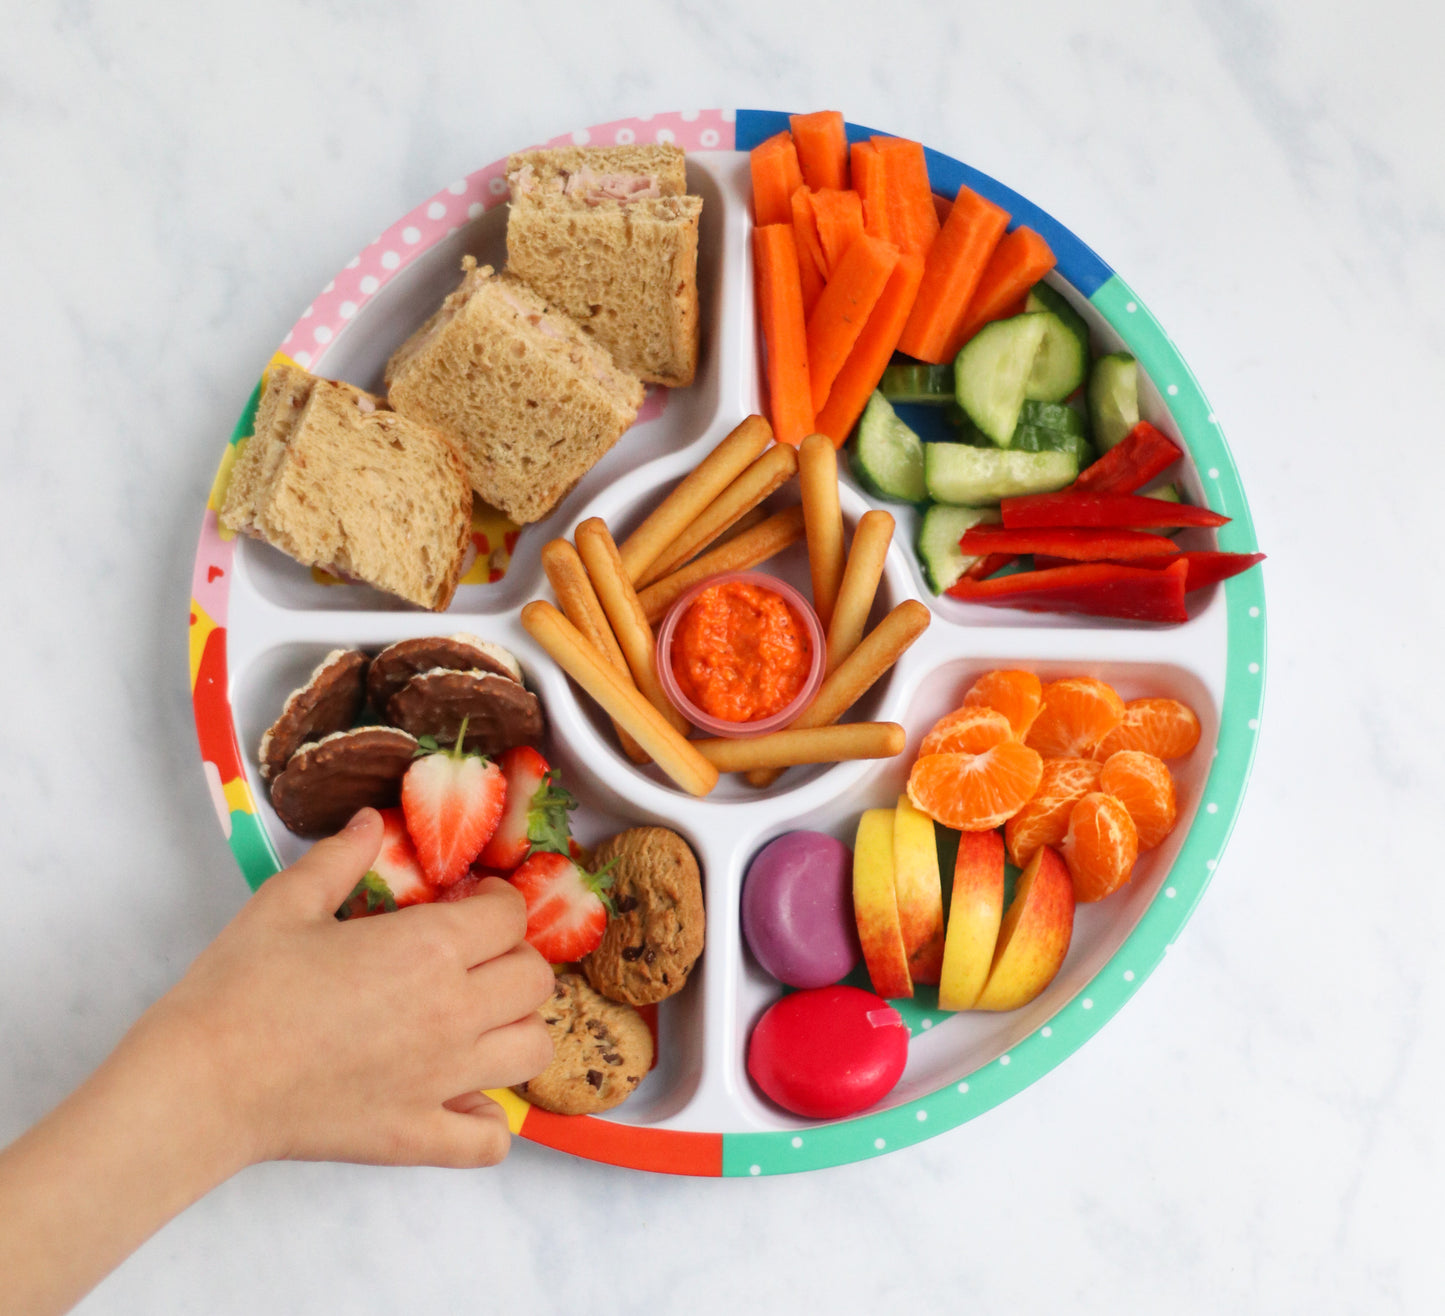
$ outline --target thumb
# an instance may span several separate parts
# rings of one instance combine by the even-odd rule
[[[376,860],[384,832],[381,815],[373,808],[365,808],[357,812],[342,831],[317,843],[300,859],[267,882],[266,888],[274,887],[304,914],[332,916]]]

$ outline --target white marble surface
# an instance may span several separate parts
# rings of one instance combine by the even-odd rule
[[[396,216],[447,181],[526,142],[629,113],[696,105],[829,106],[961,156],[1043,204],[1099,248],[1151,305],[1204,383],[1231,439],[1269,560],[1271,672],[1264,730],[1250,795],[1210,891],[1167,960],[1128,1007],[1076,1056],[1004,1107],[920,1145],[852,1168],[760,1181],[684,1181],[607,1169],[520,1143],[502,1169],[476,1174],[277,1164],[245,1172],[161,1233],[86,1300],[86,1313],[534,1310],[895,1311],[932,1302],[983,1312],[1431,1312],[1442,1300],[1442,886],[1436,854],[1442,787],[1441,402],[1445,348],[1445,104],[1437,69],[1445,21],[1402,0],[1351,6],[1125,0],[1108,6],[897,4],[889,18],[838,5],[826,20],[774,3],[615,6],[275,5],[231,7],[54,3],[10,7],[0,60],[0,348],[7,404],[0,416],[0,619],[9,662],[0,739],[0,819],[7,895],[0,927],[0,1143],[16,1134],[76,1084],[244,899],[199,771],[186,687],[184,628],[190,558],[220,444],[267,354],[322,282]]]

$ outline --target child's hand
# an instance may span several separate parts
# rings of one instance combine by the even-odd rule
[[[121,1047],[149,1052],[153,1063],[175,1067],[179,1049],[218,1085],[244,1161],[283,1158],[468,1166],[492,1165],[505,1157],[510,1138],[501,1109],[479,1089],[513,1085],[538,1074],[551,1060],[552,1048],[537,1008],[553,992],[553,972],[522,938],[527,924],[523,899],[507,882],[494,878],[466,901],[409,907],[383,916],[338,923],[333,914],[373,862],[382,839],[381,819],[364,809],[340,835],[320,842],[294,866],[269,879],[174,988],[143,1017]]]

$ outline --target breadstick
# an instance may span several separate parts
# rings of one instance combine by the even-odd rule
[[[721,441],[715,449],[678,485],[622,544],[620,553],[629,581],[635,582],[665,548],[695,520],[707,507],[773,440],[772,430],[765,418],[755,415],[748,417]]]
[[[911,599],[895,607],[840,665],[824,681],[813,701],[793,724],[794,728],[820,727],[834,723],[887,671],[929,625],[932,614],[920,600]],[[747,779],[750,785],[761,788],[770,786],[781,770],[763,769],[749,772]]]
[[[660,621],[674,602],[693,585],[708,577],[722,573],[748,570],[773,556],[802,537],[804,529],[802,508],[794,505],[770,517],[752,529],[693,561],[682,569],[644,589],[639,596],[647,621],[652,625]]]
[[[624,569],[616,546],[604,522],[594,516],[581,523],[575,533],[577,548],[638,689],[680,735],[686,736],[691,725],[667,698],[657,673],[653,632]]]
[[[799,451],[799,466],[814,609],[825,629],[829,627],[844,570],[844,533],[838,494],[837,452],[830,438],[814,433],[803,439]]]
[[[629,682],[625,680],[557,609],[545,601],[535,600],[522,607],[521,618],[524,628],[565,672],[593,697],[612,718],[629,731],[657,764],[680,787],[696,797],[706,795],[717,783],[718,773]]]
[[[745,513],[715,540],[713,547],[720,547],[766,520],[769,515],[762,507],[756,507]]]
[[[548,542],[541,550],[541,562],[563,613],[578,630],[626,680],[632,680],[626,662],[578,553],[569,541],[559,538]],[[629,758],[640,764],[648,762],[648,755],[627,732],[614,722],[621,746]]]
[[[745,772],[813,763],[891,757],[902,752],[906,741],[904,729],[895,722],[864,722],[804,729],[792,728],[751,738],[702,740],[689,743],[720,772]]]
[[[870,510],[862,516],[855,530],[842,580],[827,631],[827,652],[825,673],[831,673],[856,648],[862,637],[884,567],[895,524],[893,516],[886,511]]]
[[[795,474],[798,467],[797,450],[788,445],[774,445],[755,461],[716,498],[689,527],[680,534],[638,578],[638,587],[644,587],[671,573],[702,551],[748,511],[754,508]]]

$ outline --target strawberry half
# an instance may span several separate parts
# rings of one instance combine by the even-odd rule
[[[528,919],[525,939],[552,964],[574,961],[596,949],[603,937],[611,905],[604,892],[613,883],[610,873],[589,874],[566,855],[535,850],[513,873],[510,879],[526,901]]]
[[[480,754],[464,754],[461,749],[466,731],[465,718],[452,751],[433,750],[424,740],[422,754],[408,769],[402,783],[402,810],[426,878],[436,886],[447,887],[463,876],[494,834],[505,806],[506,782],[499,767]]]
[[[360,881],[338,913],[339,917],[349,918],[393,910],[410,905],[436,901],[437,891],[427,880],[408,831],[402,808],[378,809],[385,825],[382,844],[372,867]]]
[[[506,779],[506,806],[496,831],[481,854],[479,863],[502,871],[514,869],[534,850],[566,853],[569,839],[568,812],[577,807],[577,801],[570,793],[556,784],[556,774],[537,750],[527,746],[519,746],[506,751],[499,759],[499,765]]]

